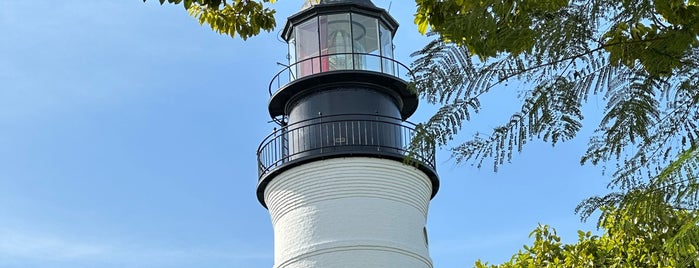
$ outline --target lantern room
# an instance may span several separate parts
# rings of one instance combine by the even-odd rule
[[[369,1],[342,1],[322,0],[314,5],[312,0],[306,2],[301,12],[289,18],[282,34],[289,47],[289,62],[291,80],[323,72],[342,70],[362,70],[378,72],[395,75],[396,67],[393,58],[393,46],[392,39],[398,26],[397,22],[382,9],[377,8]]]

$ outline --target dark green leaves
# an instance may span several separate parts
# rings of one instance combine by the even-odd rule
[[[213,9],[195,5],[189,8],[190,15],[199,19],[200,24],[209,24],[212,30],[221,34],[225,34],[234,37],[236,34],[245,40],[249,37],[259,34],[261,30],[270,31],[275,27],[276,23],[274,19],[274,15],[275,11],[264,7],[261,2],[249,1],[241,1],[239,0],[230,5],[226,4],[222,9]]]
[[[197,18],[200,24],[208,24],[215,32],[233,37],[238,36],[245,40],[249,37],[257,35],[263,30],[270,32],[276,25],[274,17],[275,11],[271,9],[264,7],[263,3],[272,2],[276,0],[264,0],[260,1],[246,0],[232,0],[228,2],[224,0],[158,0],[162,5],[166,2],[173,4],[182,4],[192,17]]]
[[[506,1],[499,0],[471,1],[456,0],[448,1],[426,0],[417,0],[418,8],[415,18],[415,22],[418,26],[420,31],[424,33],[430,28],[441,35],[444,39],[464,46],[473,54],[483,59],[494,57],[503,52],[516,54],[531,50],[534,43],[535,33],[532,29],[536,27],[536,16],[556,16],[554,14],[569,3],[565,0],[552,1],[548,0]]]

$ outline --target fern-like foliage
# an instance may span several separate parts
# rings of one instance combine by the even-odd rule
[[[523,151],[530,140],[539,139],[555,145],[576,137],[583,126],[583,106],[593,96],[604,102],[603,118],[589,141],[588,151],[581,157],[581,164],[589,163],[612,169],[609,187],[615,192],[585,201],[577,208],[583,218],[604,206],[620,206],[636,217],[655,217],[668,208],[695,211],[699,209],[699,192],[696,179],[699,167],[699,60],[699,1],[658,1],[572,0],[568,1],[518,0],[509,1],[487,0],[471,5],[454,0],[419,0],[416,22],[429,25],[438,37],[421,50],[414,53],[415,86],[420,95],[428,101],[443,106],[422,127],[415,140],[432,141],[436,146],[444,146],[454,139],[459,141],[451,150],[458,163],[470,163],[478,167],[491,163],[494,170],[513,159],[514,153]],[[480,97],[495,90],[507,90],[507,83],[521,80],[526,87],[521,95],[521,105],[508,119],[490,131],[479,132],[466,140],[459,134],[467,121],[480,110]],[[685,222],[675,238],[678,243],[698,239],[695,222]]]
[[[600,197],[591,197],[577,207],[576,211],[580,213],[583,218],[587,218],[600,207],[617,207],[622,209],[632,216],[647,222],[668,222],[671,211],[677,210],[684,211],[696,211],[699,206],[699,182],[698,178],[699,156],[699,147],[694,145],[683,152],[648,183],[638,185],[624,191],[610,193]],[[685,244],[690,241],[699,241],[698,219],[693,219],[674,224],[680,228],[675,237],[671,237],[674,243],[669,243],[668,246],[677,246]],[[609,216],[603,214],[601,220]]]

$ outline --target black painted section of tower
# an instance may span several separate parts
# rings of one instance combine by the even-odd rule
[[[297,79],[278,90],[271,98],[269,104],[269,113],[272,118],[285,115],[291,115],[293,106],[299,104],[293,100],[319,92],[336,88],[350,88],[365,89],[381,93],[391,97],[392,103],[398,110],[399,114],[387,113],[382,115],[399,117],[405,120],[409,117],[416,111],[418,104],[418,98],[415,92],[410,91],[406,82],[394,76],[386,74],[368,71],[356,70],[344,70],[342,71],[323,72]],[[361,111],[355,109],[354,113],[363,113],[373,114],[377,113],[371,109],[366,109]],[[356,103],[352,105],[360,105],[364,102],[369,100],[355,98]],[[306,118],[295,118],[294,121],[300,121]],[[388,102],[381,102],[388,105]],[[324,112],[319,109],[318,112]],[[325,115],[335,114],[329,113]]]

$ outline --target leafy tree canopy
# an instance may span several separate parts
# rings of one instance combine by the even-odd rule
[[[508,262],[498,265],[489,265],[480,261],[476,262],[475,267],[480,268],[551,267],[699,267],[699,226],[691,225],[687,228],[686,222],[696,222],[698,215],[693,212],[673,209],[667,206],[661,214],[650,217],[637,217],[627,210],[610,207],[603,208],[604,218],[600,226],[604,232],[600,237],[589,232],[578,231],[578,241],[573,244],[563,244],[554,229],[542,224],[529,235],[535,239],[532,245],[526,246],[511,258]],[[681,233],[695,238],[685,243],[678,243],[673,239]]]
[[[524,54],[565,52],[558,49],[543,49],[544,46],[557,46],[564,43],[571,44],[576,41],[585,42],[575,47],[591,49],[589,51],[583,50],[567,51],[576,53],[562,56],[572,56],[582,53],[591,53],[591,50],[602,49],[608,52],[608,61],[614,65],[623,64],[630,68],[635,68],[638,63],[651,75],[667,76],[683,64],[682,59],[686,51],[697,45],[697,35],[699,31],[699,0],[665,0],[661,1],[639,0],[499,0],[470,1],[465,0],[416,0],[418,9],[415,20],[423,34],[429,27],[434,31],[440,33],[444,39],[467,47],[470,53],[484,59],[497,56],[501,53]],[[553,32],[549,31],[560,26],[577,26],[581,27],[557,29]],[[549,54],[544,56],[555,58],[562,55]]]
[[[430,143],[443,146],[456,137],[463,123],[480,110],[480,97],[496,89],[505,91],[507,82],[519,81],[521,105],[507,120],[487,134],[476,134],[451,149],[458,162],[469,162],[479,167],[491,160],[494,169],[511,160],[514,152],[521,152],[529,140],[540,139],[553,145],[574,138],[581,130],[584,116],[583,107],[591,95],[601,96],[596,100],[604,103],[603,117],[590,140],[587,151],[581,158],[581,164],[591,163],[613,168],[610,184],[613,193],[585,200],[577,209],[585,219],[598,209],[606,206],[619,207],[632,217],[649,217],[660,211],[665,201],[676,209],[695,211],[699,208],[699,149],[699,0],[416,0],[417,6],[415,21],[421,32],[431,31],[437,38],[415,54],[416,90],[427,100],[442,106],[429,121],[419,126],[420,134],[414,144]],[[691,241],[684,232],[678,232],[673,239],[686,245]],[[696,222],[686,224],[683,228],[696,228]]]
[[[244,0],[157,0],[162,4],[166,3],[175,4],[182,4],[185,9],[187,9],[190,15],[198,19],[200,24],[208,24],[212,30],[220,34],[228,35],[232,37],[239,36],[244,40],[249,37],[257,35],[263,30],[268,32],[274,29],[276,23],[274,18],[275,10],[264,7],[263,3],[274,3],[276,0],[264,0],[260,1]]]
[[[699,209],[697,177],[699,122],[699,1],[695,0],[485,0],[479,1],[457,0],[417,0],[416,21],[421,31],[433,30],[439,37],[414,54],[417,58],[413,65],[417,75],[416,88],[425,99],[443,105],[430,120],[421,126],[421,140],[442,146],[455,137],[463,122],[480,109],[479,97],[512,80],[523,81],[524,88],[521,108],[488,135],[477,134],[454,148],[453,152],[459,162],[470,161],[480,167],[486,159],[492,159],[494,168],[512,159],[512,151],[521,151],[528,141],[537,138],[554,144],[574,138],[582,127],[583,113],[582,107],[591,95],[600,95],[606,103],[602,120],[590,141],[587,152],[580,162],[615,166],[610,187],[626,192],[636,189],[655,187],[678,206],[690,209]],[[612,194],[588,200],[580,208],[584,217],[601,206],[619,203],[625,195]]]

